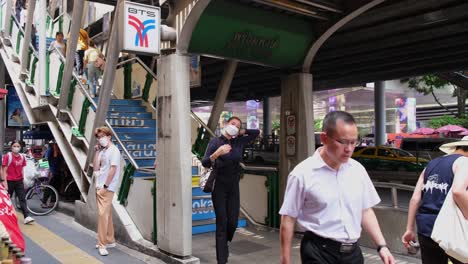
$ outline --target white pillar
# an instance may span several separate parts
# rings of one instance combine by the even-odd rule
[[[280,202],[282,202],[289,172],[299,163],[312,155],[315,149],[314,123],[313,106],[313,78],[312,74],[302,73],[297,73],[285,77],[282,81],[280,129],[280,161],[279,166],[280,176]],[[287,118],[290,114],[295,116],[295,133],[288,133],[287,124]],[[294,153],[288,153],[288,145],[287,138],[291,136],[295,138],[295,144]],[[291,150],[291,145],[289,147]]]
[[[160,249],[171,254],[181,257],[189,256],[192,252],[192,238],[191,167],[191,139],[189,67],[189,57],[172,54],[160,58],[158,62],[158,77],[157,104],[158,108],[157,143],[156,189],[157,201],[157,244]]]

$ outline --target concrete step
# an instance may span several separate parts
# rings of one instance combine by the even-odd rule
[[[156,127],[117,127],[119,128],[114,128],[115,132],[119,134],[142,134],[154,134],[154,138],[156,138]]]
[[[192,233],[193,235],[205,233],[212,232],[216,231],[216,219],[214,218],[212,219],[203,220],[197,221],[193,221],[192,224]],[[238,220],[238,228],[247,226],[247,220],[242,218]]]
[[[154,150],[156,146],[156,143],[153,141],[149,141],[145,139],[141,139],[140,141],[132,140],[126,140],[122,139],[122,141],[127,150]],[[114,140],[114,145],[115,143],[120,151],[121,149],[121,148],[119,144],[117,144]]]
[[[108,112],[107,117],[108,119],[112,118],[116,118],[120,119],[124,118],[125,119],[152,119],[152,114],[148,112],[140,112],[138,113],[134,112],[122,111],[120,112]]]
[[[142,127],[155,128],[156,126],[156,120],[152,119],[143,119],[123,118],[108,118],[109,123],[115,128],[122,127]]]
[[[112,99],[110,103],[111,106],[115,106],[119,105],[122,106],[141,106],[141,102],[140,100],[122,99]],[[96,103],[97,104],[99,99],[97,96],[94,100]]]
[[[147,112],[146,108],[142,106],[126,105],[110,105],[108,111],[111,112]]]

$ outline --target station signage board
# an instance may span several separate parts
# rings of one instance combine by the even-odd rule
[[[160,8],[155,6],[145,5],[137,3],[125,1],[120,5],[120,26],[122,49],[124,51],[132,53],[155,54],[160,54]]]

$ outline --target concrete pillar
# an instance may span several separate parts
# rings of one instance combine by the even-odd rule
[[[386,142],[386,116],[385,93],[385,81],[380,81],[375,83],[374,88],[374,99],[375,105],[374,103],[375,113],[375,129],[374,133],[375,139],[375,146],[384,145]]]
[[[112,30],[109,40],[109,46],[108,53],[106,56],[106,63],[103,74],[102,85],[99,93],[99,97],[98,104],[94,121],[93,126],[93,132],[99,127],[104,126],[106,120],[109,107],[111,101],[113,88],[115,79],[116,71],[120,50],[120,35],[119,30]],[[88,151],[87,160],[86,165],[85,163],[86,169],[90,163],[91,165],[94,155],[94,148],[90,147]],[[121,15],[117,8],[115,12],[115,16],[112,28],[114,29],[118,28],[119,18]],[[89,146],[93,146],[97,143],[95,137],[91,137],[90,141]],[[119,0],[116,6],[118,7],[123,0]],[[61,98],[63,97],[61,94]]]
[[[0,101],[0,157],[3,152],[3,148],[5,140],[5,135],[6,107],[6,100],[5,98],[1,100]],[[5,88],[5,65],[3,60],[0,55],[0,88],[6,89]]]
[[[62,78],[62,86],[60,92],[60,96],[58,104],[58,117],[61,118],[64,116],[62,112],[67,109],[68,97],[70,88],[70,84],[72,79],[72,75],[74,68],[75,58],[75,54],[79,35],[80,27],[81,27],[80,23],[72,23],[70,30],[70,37],[67,41],[67,46],[66,57],[64,71]],[[72,21],[81,21],[81,19],[83,12],[84,1],[74,1],[73,11],[72,16]],[[107,60],[112,59],[108,57]]]
[[[229,92],[230,86],[234,77],[237,68],[238,62],[236,61],[227,61],[224,70],[217,92],[214,103],[209,120],[207,125],[212,131],[216,130],[220,116],[224,108],[224,105]]]
[[[191,166],[190,104],[189,65],[189,57],[173,54],[159,58],[158,64],[157,113],[157,144],[156,149],[158,150],[156,171],[157,179],[156,189],[157,209],[157,245],[161,250],[180,257],[190,256],[192,252],[192,239]]]
[[[263,133],[264,141],[266,144],[269,135],[271,135],[272,129],[271,119],[270,106],[270,102],[269,97],[264,97],[263,100]]]
[[[13,0],[7,0],[6,3],[6,12],[4,18],[3,16],[5,28],[4,27],[3,36],[6,41],[4,42],[9,46],[11,46],[11,42],[10,39],[11,35],[10,28],[10,21],[12,13],[13,5]]]
[[[46,85],[47,74],[46,70],[47,64],[47,57],[46,55],[47,51],[46,42],[47,44],[46,37],[46,29],[47,7],[46,0],[39,0],[39,8],[38,10],[40,15],[39,16],[38,34],[39,42],[39,65],[38,69],[39,83],[39,94],[45,97],[47,88]],[[39,104],[44,104],[44,101]]]
[[[313,78],[312,74],[304,73],[297,73],[288,76],[282,79],[281,88],[281,106],[280,129],[280,161],[279,165],[280,189],[280,203],[282,203],[289,173],[296,165],[308,157],[312,155],[315,149],[313,103]],[[291,115],[295,116],[295,131],[288,129],[287,122],[287,118]],[[295,146],[288,144],[288,136],[290,140],[295,139]],[[288,154],[288,149],[293,151]]]
[[[26,75],[28,66],[27,61],[28,63],[28,52],[31,42],[31,38],[32,26],[34,22],[34,10],[35,12],[36,1],[28,1],[27,17],[24,32],[24,38],[22,43],[21,64],[21,70],[20,77],[23,81],[26,77]]]

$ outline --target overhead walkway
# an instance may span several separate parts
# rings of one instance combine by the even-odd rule
[[[39,67],[40,61],[38,52],[33,45],[29,45],[26,67],[27,72],[21,72],[22,47],[25,33],[13,15],[9,20],[5,19],[6,4],[0,10],[0,29],[10,28],[11,36],[2,36],[0,53],[29,120],[33,124],[47,123],[63,154],[68,167],[81,193],[82,201],[76,201],[75,214],[76,220],[89,228],[94,229],[95,209],[94,185],[87,162],[91,139],[94,135],[92,125],[96,115],[99,99],[91,96],[88,85],[83,84],[74,71],[70,84],[61,83],[65,67],[65,57],[57,52],[47,54],[46,83],[45,91],[39,90]],[[156,243],[156,195],[155,191],[156,181],[155,168],[157,128],[156,111],[154,104],[156,96],[156,76],[139,58],[124,59],[123,57],[117,67],[112,99],[107,112],[106,125],[111,129],[114,143],[122,151],[122,181],[113,205],[118,218],[116,224],[124,242],[154,253],[156,249],[153,244]],[[264,182],[276,178],[250,171],[250,176],[243,178],[244,185],[260,187],[261,202],[260,207],[269,209],[250,215],[245,208],[239,222],[239,227],[245,227],[248,219],[256,225],[278,227],[277,204],[275,209],[271,206],[277,198],[271,195],[277,193],[277,183],[266,187]],[[215,217],[210,195],[201,192],[198,186],[198,179],[202,168],[199,156],[194,155],[192,165],[192,207],[193,235],[215,231]],[[64,31],[63,24],[69,24],[70,17],[63,15],[58,19],[48,18],[47,46],[57,31]],[[66,85],[70,87],[65,111],[60,110],[58,104],[62,90]],[[192,113],[196,126],[203,127],[203,122]],[[203,139],[205,148],[211,135],[206,134]],[[276,186],[274,192],[270,190],[271,186]],[[204,153],[204,149],[198,149],[199,153]],[[245,167],[246,176],[250,169]],[[243,204],[248,205],[247,199]],[[201,133],[207,130],[201,129]]]

